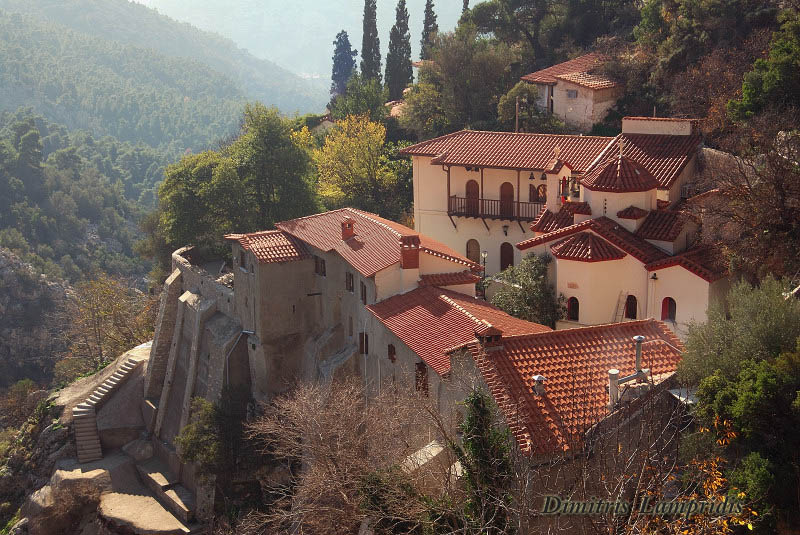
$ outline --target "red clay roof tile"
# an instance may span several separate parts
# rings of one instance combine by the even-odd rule
[[[553,159],[554,149],[559,148],[559,158],[570,165],[575,172],[581,173],[598,157],[613,138],[597,136],[564,135],[477,131],[465,130],[412,145],[400,151],[400,154],[435,157],[434,164],[528,170],[545,170]]]
[[[588,73],[602,65],[604,58],[601,54],[595,53],[589,53],[573,59],[528,74],[521,77],[522,80],[532,83],[549,84],[556,84],[558,76],[573,73]]]
[[[238,242],[242,248],[252,252],[259,263],[285,262],[309,258],[310,254],[302,241],[287,233],[276,230],[243,234],[226,234],[225,239]]]
[[[466,271],[447,273],[421,275],[420,277],[419,286],[437,286],[441,287],[448,286],[468,284],[473,284],[480,281],[480,277],[472,272],[465,270]]]
[[[277,223],[276,227],[323,251],[335,251],[363,275],[369,277],[381,270],[400,262],[400,248],[399,241],[402,236],[418,236],[420,240],[420,251],[435,256],[447,259],[476,271],[482,268],[443,244],[398,223],[380,217],[374,214],[350,208],[341,209]],[[355,236],[342,241],[341,223],[347,216],[354,219]]]
[[[569,211],[561,210],[555,214],[551,210],[544,209],[530,227],[531,230],[535,232],[548,233],[553,231],[571,226],[574,222],[574,217]]]
[[[558,75],[555,78],[569,82],[594,90],[613,88],[619,85],[612,79],[600,73],[580,72],[574,72],[570,73]]]
[[[641,208],[632,205],[617,212],[617,217],[624,219],[638,220],[647,216],[649,212]]]
[[[639,229],[636,231],[636,235],[645,239],[671,242],[677,239],[686,222],[689,218],[688,214],[676,211],[666,210],[657,210],[649,213]]]
[[[486,322],[508,335],[525,334],[551,331],[549,327],[515,318],[484,301],[456,292],[426,285],[401,295],[396,295],[367,307],[376,317],[438,374],[443,375],[450,371],[450,360],[446,350],[467,344],[475,339],[476,330],[486,328]]]
[[[635,343],[632,338],[638,334],[645,337],[642,347],[642,365],[654,376],[669,374],[675,371],[683,350],[682,342],[662,323],[649,318],[645,320],[554,331],[520,336],[503,336],[503,350],[485,353],[477,342],[470,344],[470,352],[521,448],[531,454],[548,454],[561,451],[577,451],[581,449],[583,435],[593,425],[608,415],[606,388],[609,368],[617,368],[623,377],[635,371]],[[545,392],[542,396],[535,393],[535,375],[545,376]]]
[[[571,214],[592,215],[591,208],[587,202],[580,202],[568,201],[562,204],[561,211],[566,211]]]
[[[616,192],[636,192],[647,191],[658,188],[659,183],[645,167],[628,157],[621,155],[607,160],[595,166],[582,177],[581,182],[584,187],[593,191]]]
[[[581,261],[584,262],[596,262],[622,259],[627,255],[625,253],[598,236],[590,232],[580,232],[564,239],[551,246],[551,251],[554,256],[561,259]]]
[[[697,246],[689,249],[679,254],[656,261],[650,263],[645,266],[648,271],[655,271],[674,266],[680,266],[695,274],[710,283],[723,278],[729,274],[728,266],[720,251],[713,247],[709,246]]]

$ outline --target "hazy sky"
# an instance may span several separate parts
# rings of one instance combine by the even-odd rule
[[[353,47],[360,51],[363,8],[363,0],[213,0],[137,0],[166,15],[192,24],[202,29],[213,31],[230,38],[255,55],[272,61],[298,74],[329,79],[331,72],[331,59],[335,35],[343,28],[347,31]],[[378,0],[378,28],[384,62],[391,27],[395,18],[396,0]],[[410,18],[412,59],[418,59],[425,0],[406,0]],[[454,29],[462,8],[461,0],[433,0],[440,30],[445,31]]]

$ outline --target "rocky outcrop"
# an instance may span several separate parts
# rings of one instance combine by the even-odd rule
[[[0,248],[0,389],[26,377],[31,378],[35,381],[43,379],[46,372],[51,369],[59,352],[64,350],[62,338],[52,320],[52,315],[65,300],[72,290],[65,281],[53,279],[39,273],[29,264],[23,262],[7,249]]]

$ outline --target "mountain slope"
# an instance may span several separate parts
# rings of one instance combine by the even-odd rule
[[[180,23],[142,5],[124,0],[37,0],[33,2],[25,0],[0,0],[0,9],[29,14],[67,27],[77,32],[136,47],[152,49],[165,56],[201,62],[229,78],[240,87],[248,100],[258,100],[267,105],[274,105],[286,113],[322,112],[328,99],[327,91],[264,59],[259,59],[239,48],[230,40],[213,33],[200,30],[186,23]]]

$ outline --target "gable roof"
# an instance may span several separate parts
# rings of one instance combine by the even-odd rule
[[[682,212],[671,210],[658,210],[649,212],[640,228],[636,230],[636,235],[645,239],[672,242],[677,239],[686,222],[689,218],[688,214]]]
[[[420,275],[419,286],[437,286],[441,287],[457,285],[474,284],[480,281],[480,277],[466,269],[465,271],[457,272],[434,274]]]
[[[590,232],[579,232],[556,243],[550,247],[553,256],[562,259],[586,262],[596,262],[623,259],[627,254],[615,247],[602,238]]]
[[[530,83],[545,84],[552,85],[556,84],[559,77],[566,75],[568,76],[573,75],[588,74],[603,64],[605,58],[600,54],[592,52],[564,62],[528,74],[521,77],[522,80]],[[612,87],[617,84],[611,79],[600,74],[594,74],[597,80],[603,80],[603,82],[613,84],[607,87]]]
[[[596,165],[582,177],[581,184],[586,188],[593,191],[613,192],[615,193],[648,191],[656,188],[660,185],[647,169],[639,163],[624,155],[619,155]]]
[[[546,233],[571,226],[574,222],[574,218],[573,214],[566,210],[562,209],[555,213],[547,209],[543,209],[536,220],[531,224],[530,229],[535,232]]]
[[[227,240],[238,242],[243,249],[252,252],[259,263],[285,262],[299,260],[311,257],[303,242],[291,235],[279,230],[272,230],[243,234],[230,234],[223,236]]]
[[[687,164],[696,153],[701,143],[701,136],[697,135],[626,134],[620,134],[605,149],[597,161],[602,163],[615,150],[619,151],[619,141],[623,141],[623,155],[632,159],[645,167],[657,181],[659,189],[666,190],[670,189]]]
[[[645,337],[642,347],[642,366],[649,369],[655,381],[675,371],[683,349],[681,342],[664,324],[652,319],[561,330],[521,336],[502,336],[503,349],[488,353],[476,342],[470,344],[469,350],[521,449],[529,453],[542,454],[581,449],[584,432],[608,414],[606,389],[609,368],[617,368],[623,377],[635,371],[635,343],[632,336],[641,335]],[[545,394],[535,394],[535,375],[545,376]]]
[[[484,301],[457,292],[425,285],[404,294],[396,295],[367,307],[378,319],[438,374],[443,375],[450,371],[450,360],[446,350],[475,341],[475,332],[485,330],[488,325],[510,335],[551,331],[549,327],[515,318]]]
[[[569,163],[571,169],[578,173],[584,172],[614,138],[599,136],[563,135],[463,130],[448,135],[421,142],[402,149],[399,154],[434,157],[433,164],[528,170],[544,170],[551,164],[555,150],[558,146],[559,159]]]
[[[650,212],[641,208],[632,205],[617,212],[617,217],[622,219],[626,219],[637,220],[646,217]]]
[[[645,240],[633,234],[616,222],[605,216],[597,217],[536,237],[525,240],[516,244],[517,249],[524,250],[537,245],[550,242],[559,239],[587,230],[591,230],[625,252],[633,256],[645,264],[666,258],[667,254]]]
[[[655,271],[675,266],[680,266],[705,280],[710,283],[723,278],[729,274],[728,266],[726,261],[719,250],[711,246],[707,246],[700,245],[691,248],[677,255],[672,256],[650,263],[645,266],[648,271]]]
[[[446,259],[476,271],[481,269],[479,265],[472,262],[447,246],[398,223],[380,217],[374,214],[351,208],[344,208],[323,213],[277,223],[276,228],[324,251],[336,251],[362,275],[369,277],[381,270],[400,262],[401,249],[399,243],[400,238],[404,236],[417,236],[420,241],[420,250],[428,254]],[[346,217],[351,217],[354,221],[355,236],[346,240],[342,239],[341,224]]]

